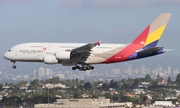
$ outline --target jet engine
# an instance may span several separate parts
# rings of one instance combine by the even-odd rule
[[[67,60],[71,59],[71,52],[65,51],[57,51],[55,55],[58,60]]]
[[[47,64],[54,64],[58,63],[58,61],[54,55],[46,55],[44,58],[44,63]]]

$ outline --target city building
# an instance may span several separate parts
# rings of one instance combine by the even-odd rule
[[[42,78],[45,74],[45,69],[42,67],[40,67],[39,70],[39,77]]]
[[[133,106],[132,105],[132,102],[115,103],[110,103],[110,99],[106,99],[102,98],[103,99],[99,98],[101,99],[57,99],[57,102],[56,102],[52,104],[36,104],[35,103],[34,108],[124,108],[128,106],[129,107]]]
[[[50,83],[43,85],[42,89],[43,88],[49,88],[50,89],[59,87],[60,88],[66,88],[66,86],[60,83],[56,84],[51,84]]]
[[[155,106],[174,106],[172,102],[173,101],[154,101],[156,102],[152,105]]]
[[[51,76],[52,74],[52,69],[47,68],[46,70],[46,74],[47,76]]]
[[[34,70],[33,73],[33,77],[36,78],[37,78],[37,70]]]

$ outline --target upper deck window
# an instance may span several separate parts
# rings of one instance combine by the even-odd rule
[[[98,48],[107,49],[111,49],[111,47],[95,47]]]
[[[58,46],[61,48],[75,48],[75,46]]]
[[[32,47],[44,47],[42,46],[29,46]]]

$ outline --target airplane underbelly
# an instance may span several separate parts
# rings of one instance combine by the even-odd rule
[[[104,63],[110,63],[121,62],[125,60],[126,56],[126,54],[124,53],[119,53],[115,54],[101,62]]]
[[[94,57],[92,58],[88,58],[85,63],[90,64],[98,64],[105,60],[104,58],[98,57]]]

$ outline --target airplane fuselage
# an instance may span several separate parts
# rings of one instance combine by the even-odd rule
[[[128,52],[120,52],[127,46],[131,44],[102,44],[91,49],[91,54],[85,59],[87,60],[81,61],[80,59],[76,58],[75,60],[71,59],[70,51],[71,51],[75,48],[85,45],[85,43],[23,43],[25,44],[20,44],[13,47],[4,54],[4,56],[5,58],[15,62],[15,61],[28,62],[44,62],[47,64],[57,64],[59,63],[63,65],[67,65],[86,64],[94,64],[107,63],[120,62],[128,60],[139,59],[138,54],[136,51],[139,49],[134,49],[134,54],[130,55],[132,56],[127,57]],[[59,59],[57,53],[62,53],[62,56],[67,56],[63,59]],[[84,55],[86,55],[85,53],[79,58],[83,58]],[[146,57],[148,57],[144,54],[143,56]],[[45,60],[47,56],[48,57],[47,60]],[[70,53],[65,53],[63,52],[68,52]],[[153,55],[148,55],[151,56]],[[69,55],[69,60],[68,58]]]

